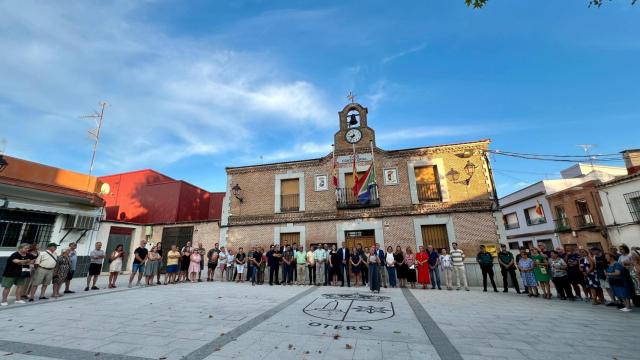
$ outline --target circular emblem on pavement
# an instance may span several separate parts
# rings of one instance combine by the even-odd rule
[[[365,294],[357,293],[343,293],[323,294],[306,306],[302,311],[306,314],[318,318],[329,320],[345,322],[359,322],[376,321],[390,318],[395,315],[393,304],[390,300],[390,297]]]

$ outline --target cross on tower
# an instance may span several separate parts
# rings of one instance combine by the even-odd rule
[[[348,95],[347,96],[347,97],[351,102],[352,103],[356,102],[355,101],[356,95],[351,92],[353,91],[349,91]]]

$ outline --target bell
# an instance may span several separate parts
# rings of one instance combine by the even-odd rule
[[[358,124],[357,115],[358,114],[352,114],[350,115],[349,116],[349,126],[354,126]]]

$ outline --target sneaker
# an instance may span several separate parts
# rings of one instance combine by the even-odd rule
[[[8,306],[9,305],[8,302],[2,302],[1,304],[0,302],[0,306]]]
[[[98,290],[100,289],[96,286],[92,286],[91,289],[92,290]]]
[[[26,304],[27,302],[23,300],[18,300],[14,303],[19,304]]]
[[[89,291],[89,287],[87,287],[83,290],[85,291]]]
[[[63,292],[66,294],[71,294],[75,293],[75,291],[67,290]]]
[[[631,308],[623,307],[625,308],[621,308],[620,311],[627,312],[631,312],[632,310]]]
[[[34,302],[34,299],[33,298],[29,298],[28,301],[29,302]]]

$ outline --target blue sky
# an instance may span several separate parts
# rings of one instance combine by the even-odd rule
[[[8,155],[79,171],[87,171],[92,147],[86,132],[93,124],[78,117],[93,112],[101,99],[109,102],[94,172],[99,175],[149,167],[213,191],[223,191],[226,177],[224,167],[322,156],[328,153],[337,124],[337,113],[345,104],[349,89],[358,95],[357,101],[369,108],[369,124],[376,130],[379,148],[392,149],[491,138],[493,149],[534,153],[581,154],[577,144],[598,144],[593,153],[614,153],[626,148],[639,148],[640,119],[640,5],[630,6],[628,1],[607,2],[600,8],[587,8],[587,0],[542,2],[491,0],[484,10],[469,10],[462,0],[422,1],[280,1],[240,0],[226,1],[78,1],[57,5],[51,2],[0,1],[0,138],[5,138]],[[500,196],[543,178],[554,178],[566,164],[493,157]]]

